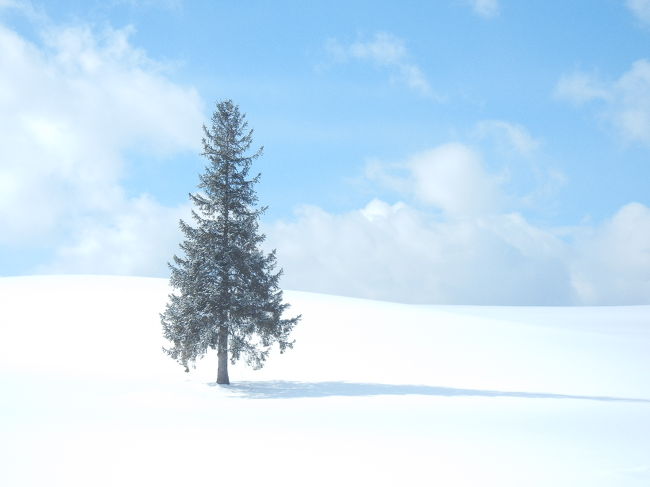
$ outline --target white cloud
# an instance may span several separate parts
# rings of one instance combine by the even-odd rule
[[[385,68],[391,71],[393,78],[421,95],[431,98],[438,99],[434,94],[429,82],[419,66],[411,61],[411,57],[403,40],[389,33],[381,32],[375,34],[371,40],[354,42],[350,44],[344,44],[335,39],[329,39],[325,47],[333,59],[339,62],[345,62],[351,60],[368,61],[379,67]]]
[[[486,172],[480,157],[476,152],[461,144],[455,143],[450,143],[416,155],[409,160],[407,164],[411,171],[414,192],[418,199],[427,204],[440,208],[448,214],[457,217],[471,216],[490,213],[498,207],[500,198],[497,179]]]
[[[196,151],[202,120],[202,102],[194,89],[180,86],[169,80],[164,68],[129,43],[129,30],[107,29],[99,33],[83,26],[64,29],[53,27],[44,32],[41,44],[31,42],[0,24],[0,65],[12,67],[0,73],[0,245],[21,246],[36,240],[40,245],[54,246],[66,241],[61,255],[73,255],[72,242],[88,241],[88,235],[105,235],[110,241],[109,230],[121,226],[130,207],[137,216],[149,208],[148,233],[141,233],[141,238],[153,241],[166,232],[155,223],[166,221],[179,210],[143,203],[140,196],[128,197],[122,185],[126,162],[124,154],[131,149],[144,150],[153,157],[183,151]],[[121,250],[113,238],[109,261],[131,252],[134,248],[125,243]]]
[[[473,147],[460,143],[448,143],[417,153],[400,162],[386,162],[371,160],[366,163],[364,175],[366,179],[411,201],[441,210],[447,218],[464,218],[524,208],[537,208],[547,206],[557,192],[566,182],[566,177],[562,172],[543,163],[540,159],[539,150],[542,144],[522,125],[501,120],[485,120],[477,123],[468,135],[473,142]],[[489,169],[484,159],[493,165],[498,164],[496,168]]]
[[[617,80],[608,83],[583,73],[577,73],[561,78],[556,88],[556,94],[561,97],[577,103],[585,103],[590,101],[599,100],[603,105],[601,116],[611,124],[623,139],[632,142],[639,142],[645,144],[650,144],[650,61],[642,59],[635,62],[629,70],[621,75]]]
[[[415,154],[404,162],[399,164],[382,164],[375,161],[366,165],[366,175],[369,179],[401,193],[414,196],[419,202],[442,210],[448,217],[461,218],[493,213],[501,204],[500,183],[499,178],[486,172],[480,155],[465,145],[457,143],[447,143],[432,149]]]
[[[474,12],[479,15],[486,18],[491,18],[497,16],[499,12],[499,0],[468,0],[468,2],[471,6]]]
[[[650,23],[650,0],[627,0],[626,3],[627,7],[633,12],[633,14],[643,22]]]

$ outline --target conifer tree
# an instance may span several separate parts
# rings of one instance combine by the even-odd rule
[[[231,100],[218,102],[209,127],[203,126],[203,155],[208,161],[205,171],[200,177],[199,192],[190,195],[194,226],[180,220],[180,227],[186,239],[180,244],[182,255],[172,257],[170,285],[175,289],[161,318],[165,337],[173,344],[165,352],[184,366],[185,370],[210,349],[216,349],[218,358],[217,384],[229,384],[228,362],[234,363],[242,357],[254,368],[262,367],[273,344],[277,342],[281,353],[294,345],[288,336],[301,317],[282,318],[287,307],[278,284],[282,269],[276,270],[276,250],[267,255],[259,247],[266,237],[259,232],[258,219],[267,207],[259,207],[254,185],[260,180],[260,174],[249,176],[252,164],[262,153],[262,148],[253,153],[249,153],[253,140],[245,116]]]

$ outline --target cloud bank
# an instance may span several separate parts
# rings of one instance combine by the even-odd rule
[[[390,188],[413,202],[391,203],[375,198],[362,208],[338,215],[310,205],[300,208],[293,220],[267,224],[268,248],[278,248],[279,259],[285,270],[284,285],[294,289],[414,303],[508,305],[571,305],[650,304],[650,209],[638,203],[625,205],[609,219],[597,225],[563,229],[546,228],[531,222],[513,207],[500,178],[486,169],[479,151],[459,143],[448,143],[416,154],[397,164],[369,163],[365,175],[376,183]]]
[[[404,203],[390,204],[374,199],[362,209],[338,215],[311,207],[301,208],[295,221],[276,223],[268,229],[271,245],[277,247],[285,272],[284,284],[288,287],[328,293],[416,303],[464,304],[568,304],[572,301],[567,270],[563,263],[566,247],[558,238],[531,225],[519,214],[493,215],[461,220],[444,221]]]

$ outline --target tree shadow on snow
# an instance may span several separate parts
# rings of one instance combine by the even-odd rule
[[[241,397],[255,399],[317,398],[321,397],[344,396],[352,397],[386,395],[415,395],[449,397],[469,396],[474,397],[509,397],[535,399],[565,399],[620,402],[631,402],[650,403],[650,399],[628,398],[597,396],[569,395],[531,392],[501,391],[427,386],[423,385],[398,385],[369,383],[335,382],[260,381],[254,382],[242,382],[224,386]]]

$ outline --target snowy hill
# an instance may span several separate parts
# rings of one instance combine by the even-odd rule
[[[296,329],[296,349],[271,356],[266,367],[258,372],[239,365],[231,368],[231,387],[215,387],[216,358],[209,356],[190,375],[162,353],[160,317],[169,290],[164,279],[83,276],[0,278],[0,385],[0,486],[51,486],[236,485],[649,486],[650,477],[650,307],[564,308],[525,308],[404,305],[298,292],[285,293],[293,311],[305,317]]]

